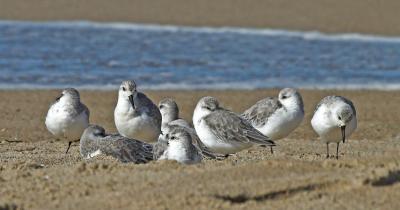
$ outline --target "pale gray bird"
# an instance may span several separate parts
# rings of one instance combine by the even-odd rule
[[[175,160],[180,163],[187,164],[194,164],[198,163],[202,161],[202,157],[201,153],[192,143],[191,135],[182,127],[178,126],[172,126],[170,131],[166,136],[167,143],[163,153],[158,160]]]
[[[353,133],[357,127],[357,121],[356,110],[352,102],[344,97],[338,96],[327,96],[321,100],[315,109],[311,124],[313,128],[320,137],[323,143],[326,143],[327,153],[327,159],[329,156],[329,143],[332,142],[337,143],[336,153],[336,157],[338,160],[338,154],[340,141],[344,141],[342,142],[345,143],[345,139]]]
[[[179,117],[179,110],[178,106],[174,100],[170,98],[165,98],[159,102],[159,107],[158,105],[161,114],[162,120],[161,126],[161,130],[167,125],[177,125],[185,127],[191,128],[190,124],[184,120]]]
[[[222,154],[232,154],[248,148],[255,144],[270,146],[274,146],[276,144],[266,136],[265,136],[256,129],[246,120],[242,118],[233,112],[220,107],[217,99],[207,96],[200,99],[194,111],[193,122],[195,129],[202,143],[209,149],[214,152]]]
[[[124,136],[130,138],[134,138],[141,139],[147,142],[152,142],[156,141],[158,137],[161,132],[161,115],[159,110],[157,106],[144,94],[136,91],[136,84],[132,81],[123,81],[119,89],[118,101],[114,113],[114,118],[116,127],[119,133]]]
[[[186,120],[179,118],[179,110],[178,106],[174,100],[170,98],[165,98],[159,102],[159,109],[161,113],[162,119],[162,127],[161,125],[162,134],[160,134],[159,139],[160,145],[163,145],[163,140],[170,130],[169,126],[180,126],[184,128],[191,136],[193,143],[197,148],[201,150],[203,155],[210,158],[214,159],[218,157],[218,158],[222,157],[218,154],[215,154],[206,148],[199,139],[194,128],[190,126],[190,124]]]
[[[85,129],[89,124],[89,118],[90,114],[89,110],[80,100],[80,94],[76,89],[72,88],[68,88],[63,90],[61,94],[51,105],[48,111],[45,122],[46,126],[50,133],[51,133],[62,140],[68,141],[68,145],[66,153],[68,153],[71,143],[75,141],[79,141],[82,134]]]
[[[290,88],[285,88],[280,91],[278,97],[268,97],[259,101],[254,105],[245,111],[242,115],[243,118],[247,120],[259,131],[266,136],[270,137],[271,139],[275,141],[280,139],[286,137],[299,126],[302,121],[304,117],[304,107],[302,98],[300,94],[297,90]],[[271,152],[273,152],[272,147],[271,148]]]
[[[91,158],[100,154],[104,154],[115,158],[122,162],[146,163],[153,160],[153,145],[137,140],[124,137],[118,134],[106,134],[104,129],[100,126],[96,125],[91,125],[83,132],[80,143],[80,152],[82,157],[87,159]]]

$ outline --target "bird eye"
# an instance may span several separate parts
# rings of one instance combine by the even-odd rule
[[[123,89],[121,90],[126,91],[126,88],[124,87],[121,88]]]
[[[173,136],[169,139],[174,140],[177,138],[174,136]]]
[[[338,118],[340,121],[342,119],[339,115]]]
[[[165,106],[163,105],[161,105],[160,104],[159,109],[161,109]]]
[[[282,99],[284,99],[288,98],[285,94],[284,96],[283,94]]]

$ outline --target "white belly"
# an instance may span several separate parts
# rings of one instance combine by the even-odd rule
[[[206,124],[201,121],[200,122],[195,124],[195,129],[199,138],[206,147],[212,151],[221,154],[232,154],[248,148],[252,146],[252,143],[242,143],[234,141],[225,140],[225,141],[218,139],[210,130]]]
[[[263,134],[269,137],[273,140],[277,140],[286,137],[294,130],[299,126],[303,119],[304,115],[305,114],[300,111],[289,112],[282,110],[284,109],[279,109],[275,114],[271,115],[267,122],[264,126],[256,127],[256,129],[260,131]]]
[[[47,114],[45,123],[48,130],[54,135],[58,137],[66,140],[71,141],[79,140],[83,132],[89,125],[89,120],[87,115],[83,111],[79,116],[71,117],[68,113],[61,109],[57,109],[56,107],[50,109],[48,114]]]
[[[171,141],[166,152],[166,157],[165,159],[171,160],[175,160],[181,163],[183,163],[187,164],[191,163],[191,160],[189,159],[188,152],[180,143],[172,142]]]
[[[311,121],[311,124],[313,128],[320,137],[322,142],[326,143],[330,142],[334,142],[336,143],[342,141],[342,136],[340,127],[336,126],[333,126],[322,113],[324,112],[322,110],[321,113],[315,113],[315,114]],[[345,134],[346,139],[352,134],[357,127],[357,121],[356,117],[353,117],[351,121],[346,125]]]
[[[147,114],[143,114],[139,116],[133,117],[131,115],[125,114],[115,113],[115,124],[119,133],[124,136],[129,138],[133,138],[144,141],[149,142],[155,142],[160,134],[160,129],[152,120]]]

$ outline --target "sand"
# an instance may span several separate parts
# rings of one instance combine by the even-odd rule
[[[83,1],[77,0],[0,0],[0,19],[21,20],[33,20],[37,21],[48,20],[85,20],[115,22],[125,22],[167,24],[198,26],[228,26],[274,28],[298,30],[315,30],[332,33],[352,32],[396,36],[400,35],[399,19],[400,1],[396,0],[386,0],[382,1],[374,0],[283,0],[152,0],[87,0]]]
[[[57,96],[58,91],[0,91],[1,102],[0,127],[0,209],[256,209],[400,209],[400,162],[399,158],[400,144],[400,110],[397,106],[400,102],[400,91],[320,91],[302,90],[305,106],[306,116],[301,126],[288,137],[279,141],[274,154],[270,154],[269,149],[254,147],[223,160],[207,160],[200,164],[191,166],[181,165],[173,161],[154,162],[144,165],[122,164],[108,157],[99,157],[86,162],[80,158],[78,144],[74,144],[69,154],[65,155],[66,143],[57,140],[46,131],[44,121],[49,103]],[[325,145],[318,141],[309,124],[314,105],[324,96],[329,94],[339,94],[352,99],[358,111],[359,127],[351,137],[340,149],[340,159],[325,159]],[[217,97],[223,105],[237,112],[242,111],[260,98],[277,94],[277,90],[259,90],[255,91],[145,91],[155,102],[166,96],[174,97],[181,107],[183,118],[190,119],[196,102],[201,96],[210,95]],[[91,110],[91,122],[102,125],[111,133],[116,130],[113,124],[113,111],[117,94],[113,91],[82,91],[82,100]]]

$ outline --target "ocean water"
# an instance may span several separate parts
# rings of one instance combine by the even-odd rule
[[[303,88],[372,89],[400,89],[400,37],[383,37],[355,34],[347,34],[329,35],[317,32],[303,32],[263,29],[229,28],[205,28],[130,24],[118,23],[66,22],[30,22],[0,21],[0,88],[56,88],[73,87],[85,89],[117,89],[122,80],[134,79],[141,88],[148,89],[243,89],[292,87]]]

